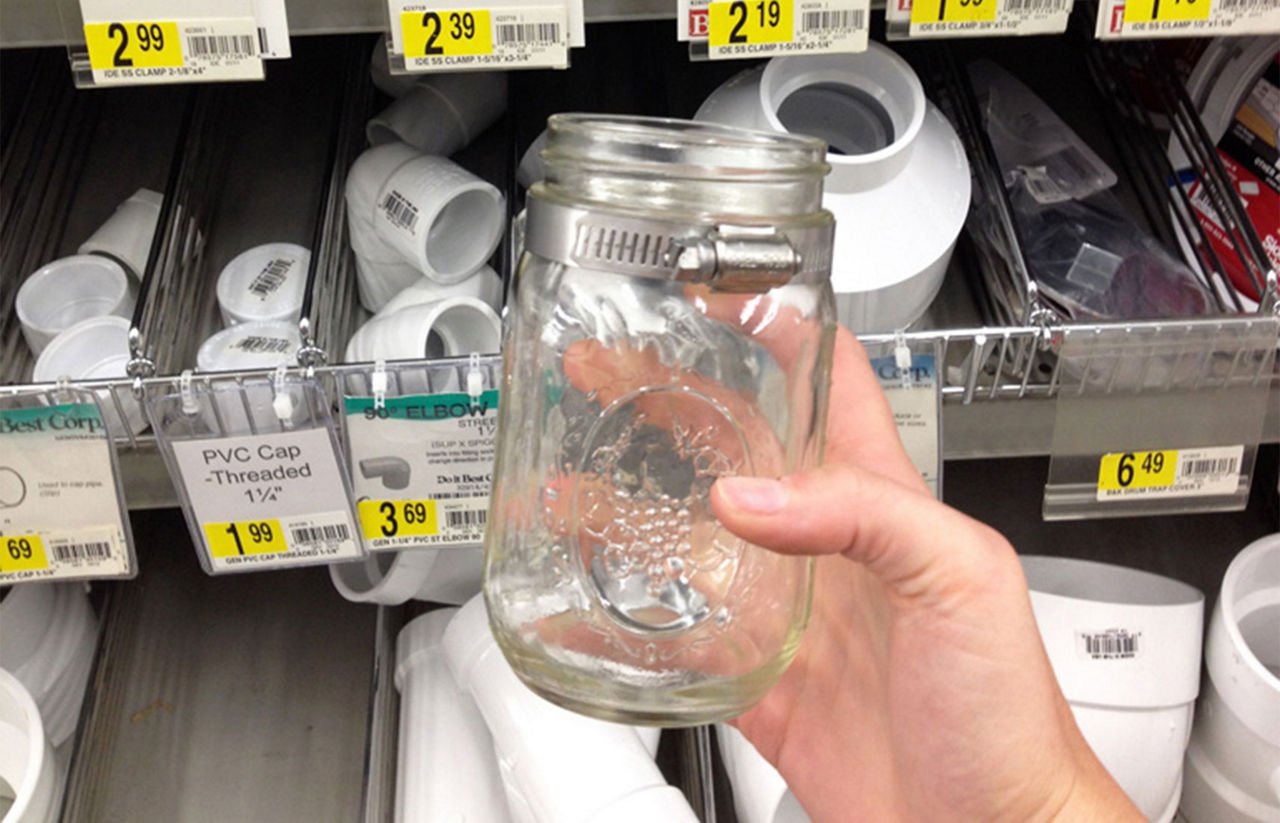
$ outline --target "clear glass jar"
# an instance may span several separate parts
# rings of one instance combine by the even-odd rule
[[[506,338],[498,453],[486,548],[485,593],[495,637],[521,680],[546,698],[582,713],[628,723],[686,725],[730,718],[750,707],[776,682],[794,655],[808,616],[813,562],[749,546],[720,526],[709,505],[710,486],[721,475],[778,476],[818,464],[822,451],[835,320],[829,277],[833,218],[821,208],[825,147],[819,140],[686,121],[589,115],[556,115],[549,122],[544,181],[530,190],[525,241]]]

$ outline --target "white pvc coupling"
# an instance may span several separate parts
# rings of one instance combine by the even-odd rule
[[[44,733],[40,714],[32,697],[17,678],[4,668],[0,668],[0,785],[10,789],[13,801],[3,819],[5,823],[49,823],[56,819],[57,795],[56,767],[52,748]]]
[[[500,118],[505,110],[507,101],[507,77],[505,73],[489,71],[470,73],[445,73],[430,75],[421,78],[367,124],[366,133],[369,143],[375,146],[399,140],[428,155],[449,156],[465,147]]]
[[[809,823],[810,819],[777,771],[738,730],[726,724],[716,724],[716,735],[720,751],[733,792],[735,812],[740,823]]]
[[[39,583],[13,585],[0,603],[0,665],[21,681],[38,706],[43,720],[44,733],[55,748],[72,737],[78,722],[95,654],[98,625],[83,585],[72,583],[61,584]]]
[[[507,787],[513,818],[526,823],[691,823],[697,820],[680,790],[667,784],[635,729],[582,716],[552,704],[525,688],[507,662],[491,634],[483,598],[478,596],[464,606],[446,629],[443,644],[455,681],[472,695],[490,731]]]
[[[1280,819],[1280,533],[1257,540],[1236,556],[1226,572],[1208,632],[1205,654],[1207,674],[1188,750],[1181,813],[1188,823],[1272,823]]]
[[[456,684],[445,659],[440,639],[458,609],[440,609],[413,619],[401,631],[397,639],[396,687],[401,694],[395,812],[396,823],[506,823],[510,818],[490,734],[472,698]]]
[[[925,98],[921,83],[910,66],[890,49],[873,42],[864,53],[774,58],[763,68],[749,70],[730,79],[703,102],[694,119],[752,128],[812,135],[828,142],[831,172],[824,182],[823,205],[837,217],[831,274],[840,321],[856,332],[886,332],[907,327],[922,315],[940,288],[955,243],[969,211],[970,177],[965,151],[949,121]]]
[[[465,279],[452,284],[441,284],[419,275],[414,284],[400,291],[377,312],[377,316],[385,316],[405,308],[449,298],[462,297],[481,300],[496,312],[501,310],[503,286],[501,277],[488,265],[482,267]]]
[[[128,199],[119,205],[113,213],[77,250],[78,254],[95,254],[106,255],[122,262],[132,276],[139,279],[143,276],[163,202],[163,194],[142,187]]]
[[[413,549],[395,552],[377,551],[359,561],[329,565],[331,580],[339,593],[348,601],[398,605],[413,599],[456,605],[467,601],[480,591],[482,581],[483,551],[482,546],[463,546],[441,549]]]
[[[1194,701],[1198,695],[1204,595],[1189,585],[1155,574],[1102,563],[1057,557],[1021,556],[1040,633],[1055,674],[1084,737],[1114,779],[1149,820],[1165,823],[1173,818],[1181,792],[1183,755],[1190,732]]]

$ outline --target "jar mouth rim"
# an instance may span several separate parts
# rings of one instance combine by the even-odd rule
[[[808,136],[749,129],[707,122],[644,116],[583,113],[561,113],[548,118],[548,146],[541,152],[544,163],[601,169],[615,164],[628,167],[630,174],[651,173],[669,178],[678,168],[683,179],[720,179],[726,176],[749,176],[755,179],[792,180],[825,176],[831,168],[826,161],[826,145],[822,140]]]

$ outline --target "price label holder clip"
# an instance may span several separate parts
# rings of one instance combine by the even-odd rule
[[[115,450],[96,393],[62,385],[51,391],[0,396],[0,585],[34,581],[122,578],[132,577],[137,571],[133,540]]]
[[[1200,322],[1162,329],[1157,324],[1066,330],[1056,369],[1058,392],[1050,465],[1043,506],[1045,520],[1133,516],[1239,510],[1247,504],[1258,443],[1263,435],[1280,321],[1259,316],[1237,326]]]
[[[1100,39],[1111,39],[1262,34],[1280,34],[1280,4],[1272,0],[1099,0],[1094,34]]]
[[[868,344],[872,367],[893,413],[901,441],[908,455],[936,498],[942,499],[942,479],[941,383],[939,379],[940,347],[937,341],[913,341],[898,333],[892,343]]]
[[[345,423],[362,537],[369,552],[478,546],[483,540],[494,464],[501,364],[497,356],[472,355],[469,359],[440,361],[421,366],[375,364],[365,383],[361,376],[349,378],[348,385],[358,382],[369,387],[369,394],[358,393],[344,397]]]
[[[585,30],[582,0],[480,0],[461,0],[448,6],[430,5],[410,0],[388,0],[388,63],[395,74],[431,72],[529,68],[568,68],[570,47],[585,46]]]
[[[263,79],[263,57],[288,56],[287,25],[279,0],[256,0],[263,8],[261,25],[255,0],[65,0],[58,0],[74,80],[78,88]]]
[[[678,40],[690,42],[691,60],[746,59],[783,55],[862,52],[867,48],[869,20],[869,0],[678,0]]]
[[[148,398],[148,411],[162,455],[170,473],[203,568],[213,574],[326,564],[360,558],[364,553],[357,536],[345,461],[326,394],[314,379],[290,379],[282,368],[271,378],[204,383],[184,374],[177,391]]]
[[[886,0],[886,37],[890,40],[910,39],[1031,35],[1061,33],[1066,30],[1074,0]]]

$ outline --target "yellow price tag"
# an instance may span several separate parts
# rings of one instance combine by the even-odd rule
[[[85,23],[84,30],[91,67],[96,70],[126,68],[182,67],[184,63],[183,53],[176,22],[134,22]]]
[[[1211,0],[1126,0],[1124,7],[1124,24],[1164,21],[1209,20],[1211,9]]]
[[[258,554],[283,553],[288,551],[288,546],[279,521],[274,519],[223,523],[205,523],[203,526],[211,555],[220,558]]]
[[[42,540],[37,534],[24,534],[22,535],[9,535],[0,537],[0,572],[30,571],[47,569],[49,565]]]
[[[407,536],[414,537],[435,535],[439,533],[436,500],[399,500],[393,501],[365,500],[358,503],[358,508],[363,534],[366,539]]]
[[[1104,491],[1116,491],[1130,489],[1168,487],[1174,484],[1178,459],[1178,450],[1144,451],[1121,453],[1110,453],[1103,455],[1100,465],[1098,479],[1098,489]]]
[[[730,2],[712,2],[709,7],[708,26],[708,41],[710,46],[719,47],[743,44],[767,44],[792,42],[794,38],[793,9],[793,0],[734,0]]]
[[[404,53],[407,58],[423,58],[471,55],[488,55],[493,53],[493,42],[489,9],[450,11],[404,12],[400,15]]]
[[[998,0],[913,0],[910,20],[911,24],[946,22],[990,22],[996,19]]]

